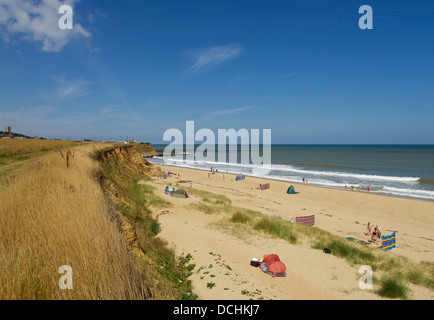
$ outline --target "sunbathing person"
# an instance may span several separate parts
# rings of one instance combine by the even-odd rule
[[[371,239],[371,242],[376,242],[379,238],[380,240],[381,234],[381,232],[378,226],[377,224],[372,233]]]

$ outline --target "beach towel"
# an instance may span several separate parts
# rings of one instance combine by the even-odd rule
[[[394,231],[391,235],[385,236],[382,237],[382,248],[386,250],[390,250],[396,247],[396,240],[395,233]]]
[[[312,215],[308,216],[302,216],[291,219],[290,222],[294,223],[298,223],[306,225],[313,226],[315,223],[315,215]]]
[[[268,184],[261,184],[260,189],[261,190],[271,189],[270,188],[270,183],[266,183]]]

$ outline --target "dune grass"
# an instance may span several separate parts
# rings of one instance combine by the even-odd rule
[[[430,290],[434,290],[434,263],[432,262],[423,261],[409,269],[405,275],[405,278],[408,278],[411,283],[429,288]]]
[[[377,293],[381,296],[394,299],[398,298],[401,299],[408,299],[409,297],[409,289],[404,283],[401,279],[397,278],[387,277],[387,276],[380,279],[380,287],[377,291]]]
[[[274,217],[262,217],[259,221],[255,223],[254,227],[256,230],[260,230],[272,235],[278,238],[286,240],[293,244],[297,243],[298,235],[292,227],[284,223],[282,223],[281,219]]]
[[[217,214],[221,213],[228,212],[232,209],[231,200],[227,197],[223,195],[216,194],[203,190],[192,188],[185,187],[184,189],[189,193],[191,193],[199,195],[201,200],[199,203],[193,203],[189,204],[189,208],[202,212],[206,214]]]
[[[174,206],[168,201],[159,196],[157,196],[154,192],[156,188],[147,184],[140,183],[144,181],[149,181],[148,176],[143,179],[138,181],[134,179],[131,192],[134,193],[136,198],[146,206],[152,207],[157,209],[164,208],[170,208]]]
[[[252,220],[252,218],[247,214],[239,210],[237,210],[232,216],[230,220],[231,222],[236,223],[241,223],[246,224],[251,222]]]

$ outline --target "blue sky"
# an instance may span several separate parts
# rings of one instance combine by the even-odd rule
[[[369,143],[434,143],[434,3],[430,1],[298,1],[212,0],[208,1],[60,0],[29,1],[25,0],[0,0],[0,130],[9,124],[15,132],[52,138],[120,140],[128,137],[160,144],[166,129],[177,128],[184,131],[186,120],[194,120],[196,131],[202,128],[219,129],[272,129],[272,143]],[[68,3],[73,9],[73,30],[60,30],[58,7]],[[373,8],[373,30],[359,29],[359,7],[366,4]]]

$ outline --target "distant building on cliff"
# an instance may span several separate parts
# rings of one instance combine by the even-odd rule
[[[0,132],[1,137],[6,138],[12,138],[12,133],[11,126],[6,126],[4,132]]]

